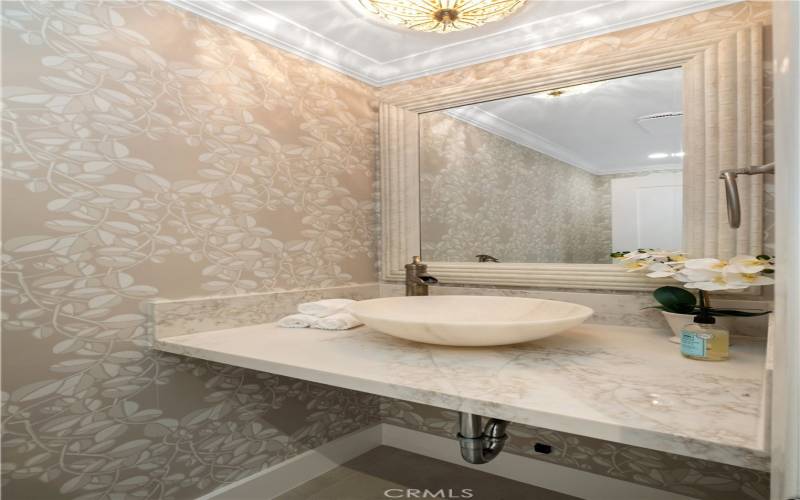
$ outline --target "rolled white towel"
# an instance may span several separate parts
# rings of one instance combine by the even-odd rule
[[[308,328],[320,318],[305,314],[293,314],[282,318],[277,322],[278,326],[288,328]]]
[[[345,330],[360,326],[364,324],[351,314],[345,312],[341,312],[322,318],[318,318],[311,326],[315,328],[327,330]]]
[[[303,314],[314,316],[320,318],[328,316],[342,311],[349,305],[356,302],[355,300],[347,299],[325,299],[317,301],[305,303],[298,305],[298,311]]]

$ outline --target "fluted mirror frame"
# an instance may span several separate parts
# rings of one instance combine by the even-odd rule
[[[488,79],[400,94],[387,89],[380,93],[380,148],[382,254],[381,279],[388,281],[404,280],[404,265],[415,255],[420,255],[419,114],[558,88],[678,67],[683,68],[684,144],[684,248],[692,257],[709,256],[728,257],[739,253],[760,254],[763,246],[763,182],[760,176],[740,177],[742,224],[738,230],[729,229],[723,187],[718,178],[720,170],[763,164],[763,25],[754,23],[734,30],[664,41],[647,47],[596,58],[592,63],[565,60],[559,65],[545,65],[513,74],[500,74]],[[447,284],[496,285],[557,288],[621,290],[651,290],[665,282],[646,278],[641,273],[628,273],[613,264],[432,262],[427,262],[431,273]]]

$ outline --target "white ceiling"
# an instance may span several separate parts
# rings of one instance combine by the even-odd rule
[[[526,95],[446,110],[449,115],[598,175],[682,167],[682,158],[673,156],[665,158],[648,158],[653,153],[678,153],[682,151],[682,116],[641,120],[645,116],[682,111],[682,70],[677,68],[605,81],[586,93],[570,95],[568,90],[563,96],[545,98]]]
[[[240,31],[270,44],[340,71],[373,85],[380,86],[514,54],[554,45],[732,3],[737,0],[531,0],[511,17],[476,28],[454,33],[420,33],[391,25],[363,11],[356,0],[171,0],[174,4]]]

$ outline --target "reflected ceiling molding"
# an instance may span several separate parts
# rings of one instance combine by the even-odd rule
[[[168,0],[171,4],[248,35],[259,40],[348,75],[374,86],[382,86],[539,49],[689,14],[737,2],[742,0],[698,0],[687,3],[681,2],[679,7],[671,7],[669,2],[631,2],[627,0],[599,1],[583,9],[539,19],[506,30],[451,43],[444,43],[432,49],[408,54],[398,58],[382,60],[368,56],[341,42],[325,37],[310,26],[292,20],[265,6],[268,2],[248,0],[227,1]],[[344,14],[341,8],[333,10],[329,22],[353,22],[359,18],[355,11]]]
[[[545,154],[570,165],[588,172],[594,175],[610,175],[659,171],[678,170],[684,169],[682,163],[667,163],[634,165],[613,169],[600,169],[592,165],[570,150],[536,134],[530,130],[519,126],[495,114],[475,106],[465,108],[456,108],[442,111],[446,114],[456,119],[535,151]]]
[[[464,108],[456,108],[443,111],[448,115],[492,134],[496,135],[533,150],[550,156],[570,165],[597,175],[601,174],[600,170],[585,161],[570,151],[546,139],[495,114],[475,106]]]
[[[636,174],[675,171],[682,171],[684,167],[682,163],[665,163],[663,164],[650,164],[634,165],[617,169],[605,170],[601,175]]]

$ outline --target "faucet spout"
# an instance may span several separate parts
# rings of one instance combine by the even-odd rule
[[[429,274],[425,273],[423,274],[418,274],[416,278],[417,278],[416,282],[419,284],[429,285],[433,285],[438,284],[438,279]]]
[[[411,263],[405,265],[406,275],[406,296],[425,296],[429,295],[428,286],[438,284],[438,279],[431,275],[427,271],[427,265],[422,263],[419,256],[414,256]]]

